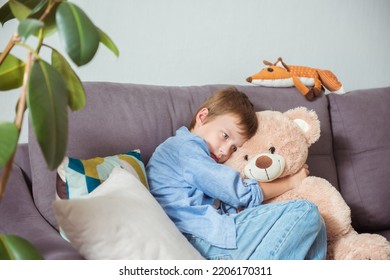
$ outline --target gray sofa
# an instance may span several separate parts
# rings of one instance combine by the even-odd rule
[[[284,111],[294,107],[303,106],[316,111],[321,122],[321,138],[310,149],[308,161],[312,175],[325,178],[337,187],[352,210],[353,227],[359,232],[366,232],[382,234],[390,241],[390,173],[388,169],[390,165],[390,131],[388,123],[390,119],[390,87],[351,91],[343,95],[330,94],[322,96],[311,102],[307,101],[295,88],[268,88],[249,85],[236,87],[247,93],[257,110],[270,109]],[[83,110],[69,114],[69,134],[67,156],[85,158],[110,155],[138,148],[146,164],[157,145],[173,134],[178,127],[189,124],[190,119],[201,102],[215,90],[228,85],[211,85],[179,87],[100,82],[86,82],[87,104]],[[55,195],[56,173],[48,171],[34,135],[30,130],[28,144],[19,145],[10,179],[3,199],[0,203],[0,233],[20,235],[33,243],[43,255],[45,259],[82,259],[79,253],[59,235],[52,205]]]

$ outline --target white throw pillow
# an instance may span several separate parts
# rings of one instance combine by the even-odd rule
[[[68,200],[57,200],[53,202],[54,210],[59,224],[66,234],[72,244],[85,259],[140,259],[154,260],[163,259],[204,259],[179,231],[147,189],[135,176],[122,168],[115,167],[107,180],[89,194],[87,198]]]

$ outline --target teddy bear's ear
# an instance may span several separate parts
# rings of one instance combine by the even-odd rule
[[[304,134],[309,146],[314,143],[319,139],[320,135],[320,121],[318,120],[318,116],[315,111],[309,110],[305,107],[296,107],[298,108],[291,109],[285,112],[284,114],[298,125]]]

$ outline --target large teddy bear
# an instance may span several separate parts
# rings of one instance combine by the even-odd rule
[[[320,123],[317,115],[314,111],[310,111],[303,107],[299,107],[285,112],[269,111],[257,112],[259,123],[258,132],[231,156],[225,164],[241,172],[243,177],[256,179],[261,182],[268,182],[280,177],[288,176],[299,171],[305,163],[308,155],[308,148],[320,138]],[[302,181],[301,185],[265,203],[297,199],[306,199],[316,204],[326,224],[328,245],[327,259],[390,259],[390,244],[383,236],[375,234],[359,234],[352,228],[350,209],[338,191],[327,180],[317,177],[309,176]]]

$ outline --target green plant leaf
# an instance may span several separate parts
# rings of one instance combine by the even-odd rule
[[[30,14],[26,15],[28,16],[35,13],[37,14],[33,17],[37,19],[43,14],[44,10],[42,8],[48,5],[48,0],[22,0],[14,1],[16,0],[11,0],[6,3],[0,8],[0,22],[3,26],[5,22],[15,18],[15,16],[11,10],[9,2],[14,2],[14,8],[16,7],[17,8],[20,4],[21,6],[22,12],[21,16],[23,19],[23,11]],[[30,10],[30,12],[27,11]]]
[[[64,44],[64,48],[69,56],[76,65],[81,66],[91,61],[97,50],[99,45],[100,39],[98,31],[96,27],[84,12],[80,8],[73,4],[64,2],[58,6],[56,13],[56,17],[57,29],[62,42]]]
[[[65,81],[67,87],[68,93],[68,104],[72,111],[80,110],[84,107],[86,102],[86,98],[85,91],[80,79],[70,66],[67,61],[59,52],[52,48],[52,66],[61,74]]]
[[[28,87],[27,103],[29,108],[30,118],[34,131],[43,154],[49,169],[53,170],[58,167],[64,158],[67,143],[68,127],[68,118],[67,113],[68,95],[65,83],[60,74],[49,64],[42,60],[36,60],[32,67]]]
[[[45,7],[48,2],[48,0],[24,0],[25,4],[32,9],[31,15],[32,14],[34,14],[40,11],[44,12],[42,8]],[[20,1],[22,0],[18,0]]]
[[[30,242],[23,238],[15,235],[0,235],[0,260],[43,260],[42,255],[38,251]]]
[[[25,63],[16,57],[9,53],[1,65],[0,63],[0,90],[5,91],[3,90],[8,90],[17,88],[21,86],[23,82],[23,77],[25,65]]]
[[[32,11],[33,10],[19,1],[15,0],[9,0],[9,3],[8,1],[11,10],[14,16],[20,21],[27,18],[31,13]]]
[[[14,152],[16,148],[18,141],[18,137],[19,133],[17,128],[15,124],[14,123],[6,122],[0,122],[0,167],[3,167]]]
[[[100,37],[100,41],[109,49],[118,57],[119,55],[119,51],[115,44],[114,43],[109,36],[100,29],[98,28],[99,35]]]
[[[3,25],[8,21],[14,18],[15,18],[11,11],[10,7],[8,2],[6,2],[0,9],[0,21],[1,25]]]
[[[44,27],[44,23],[36,19],[29,19],[29,18],[21,21],[18,27],[18,32],[21,38],[25,41],[31,35],[38,32],[39,30],[40,29]]]

